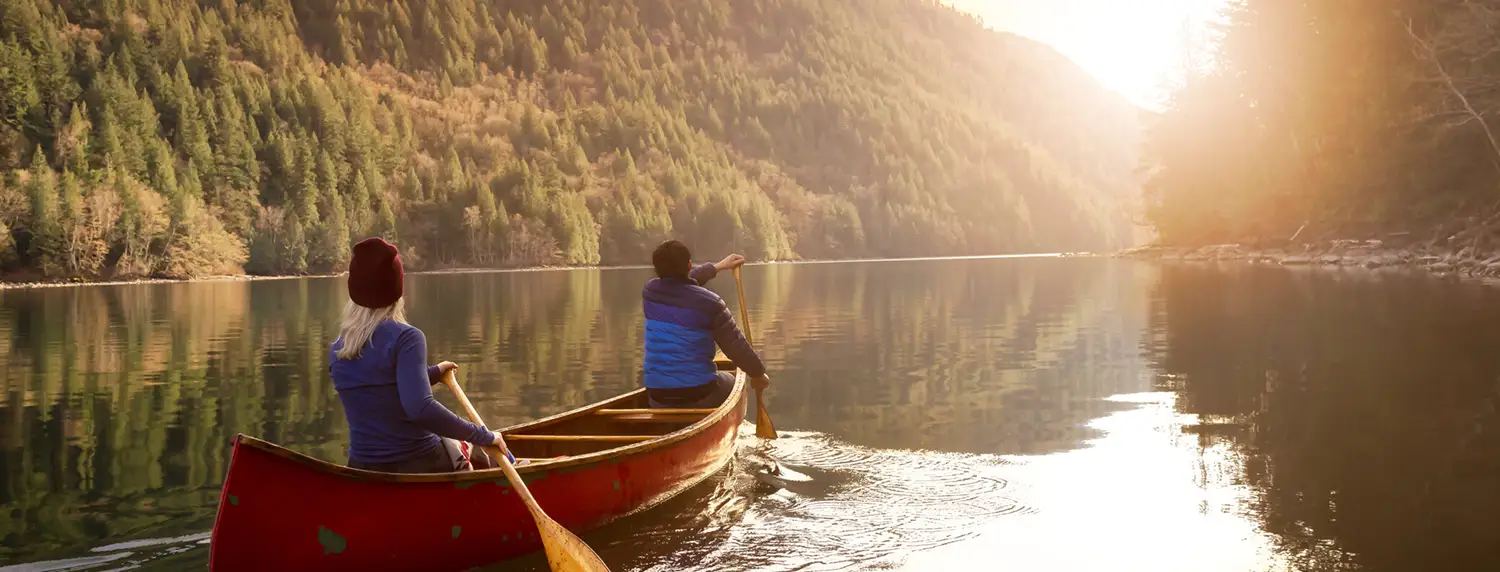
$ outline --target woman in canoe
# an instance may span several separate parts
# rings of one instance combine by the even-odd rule
[[[391,473],[439,473],[489,468],[491,461],[478,446],[493,445],[507,450],[500,434],[460,418],[437,401],[430,388],[457,365],[447,361],[428,367],[424,332],[406,323],[404,314],[402,261],[395,246],[379,238],[369,238],[354,246],[348,272],[348,302],[345,308],[340,333],[330,349],[330,372],[350,426],[349,467]]]

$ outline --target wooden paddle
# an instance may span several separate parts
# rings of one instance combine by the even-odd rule
[[[776,439],[778,436],[764,404],[763,395],[764,388],[758,386],[754,388],[757,413],[756,420],[756,436],[765,439]],[[741,274],[740,267],[736,266],[732,271],[736,282],[742,326],[747,341],[753,346],[753,341],[750,331],[750,324]]]
[[[484,447],[495,462],[497,462],[536,521],[550,567],[555,572],[608,572],[609,568],[591,548],[578,537],[546,515],[529,491],[521,477],[509,460],[504,450],[497,446],[492,445]],[[454,370],[450,370],[444,374],[444,382],[455,395],[471,420],[477,425],[485,425],[457,382]]]

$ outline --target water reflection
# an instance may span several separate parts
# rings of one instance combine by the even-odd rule
[[[1493,349],[1500,340],[1500,300],[1492,287],[1465,283],[1445,283],[1425,277],[1383,276],[1363,272],[1340,274],[1244,269],[1233,272],[1180,266],[1164,273],[1155,302],[1152,358],[1161,373],[1160,386],[1181,391],[1183,409],[1214,421],[1202,439],[1231,446],[1247,457],[1243,477],[1259,494],[1253,509],[1284,552],[1303,570],[1491,570],[1500,564],[1500,447],[1495,401],[1500,395],[1500,363]]]
[[[587,536],[617,570],[753,569],[758,570],[933,569],[978,559],[1016,569],[1208,570],[1476,569],[1496,562],[1497,399],[1500,362],[1485,357],[1499,336],[1500,298],[1490,288],[1418,278],[1260,269],[1158,267],[1111,260],[1013,259],[756,266],[744,272],[754,334],[774,374],[769,406],[785,438],[769,444],[745,437],[735,467],[661,508]],[[200,569],[232,434],[247,432],[326,459],[343,460],[348,429],[326,374],[325,347],[336,331],[343,286],[338,278],[0,291],[0,415],[0,564],[48,561],[46,567]],[[614,395],[639,383],[643,323],[638,295],[649,269],[412,276],[407,289],[412,321],[426,331],[434,358],[457,361],[476,406],[494,426],[534,418]],[[712,285],[735,305],[729,276]],[[499,568],[544,570],[537,558]],[[772,463],[784,469],[779,477],[759,474]]]
[[[814,266],[782,266],[764,277],[786,283],[793,292],[777,315],[773,336],[758,338],[781,360],[771,369],[795,376],[778,386],[772,402],[779,417],[794,414],[798,427],[815,430],[869,447],[987,453],[1042,453],[1072,447],[1091,433],[1081,424],[1112,409],[1101,397],[1142,388],[1134,334],[1144,323],[1144,289],[1149,287],[1150,273],[1141,267],[1090,260],[996,260],[992,261],[928,261],[857,265],[844,270]],[[764,322],[753,309],[751,321]]]
[[[1178,411],[1173,393],[1146,392],[1110,398],[1126,408],[1089,423],[1102,434],[1085,448],[1045,456],[1018,458],[1005,474],[1016,486],[1015,497],[1035,508],[1034,512],[981,525],[973,540],[912,556],[896,568],[904,570],[944,570],[965,568],[979,562],[1002,562],[1001,569],[1026,570],[1193,572],[1262,572],[1295,570],[1275,546],[1275,539],[1261,529],[1250,510],[1257,495],[1241,480],[1245,459],[1226,444],[1201,444],[1190,431],[1201,419]]]

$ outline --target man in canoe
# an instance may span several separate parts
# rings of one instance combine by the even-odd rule
[[[514,461],[499,434],[458,417],[435,399],[430,386],[441,382],[443,375],[458,367],[449,361],[428,367],[425,334],[405,321],[403,295],[403,266],[395,246],[379,238],[369,238],[354,246],[348,272],[348,302],[344,310],[340,334],[330,348],[330,373],[350,426],[349,467],[392,473],[440,473],[489,468],[492,461],[478,446],[497,445]]]
[[[645,338],[644,381],[650,406],[654,408],[712,408],[722,404],[734,387],[734,377],[730,372],[718,372],[714,363],[715,345],[760,388],[769,385],[764,365],[735,322],[724,301],[715,293],[703,287],[721,271],[730,270],[745,264],[744,256],[733,254],[716,263],[705,263],[693,268],[689,248],[673,239],[662,244],[653,251],[653,263],[657,277],[648,282],[641,293],[646,320]]]

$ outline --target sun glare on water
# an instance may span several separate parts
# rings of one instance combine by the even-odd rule
[[[1164,82],[1182,60],[1185,52],[1201,38],[1203,27],[1227,5],[1228,0],[944,0],[954,7],[980,16],[989,27],[1031,38],[1050,45],[1076,62],[1104,85],[1143,107],[1158,108],[1165,97]]]

